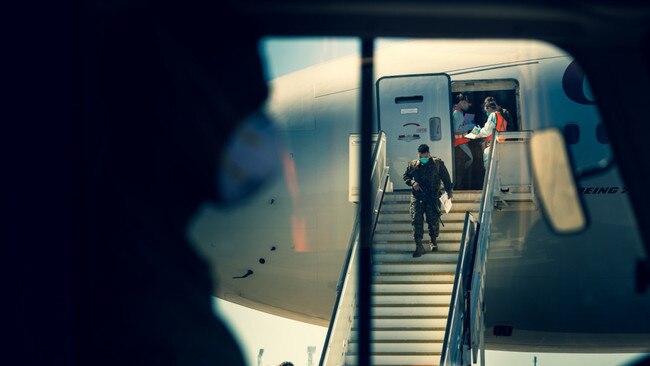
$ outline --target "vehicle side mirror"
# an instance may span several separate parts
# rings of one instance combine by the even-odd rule
[[[535,131],[530,139],[529,150],[530,163],[535,184],[535,193],[542,207],[542,211],[549,226],[558,234],[572,234],[580,232],[587,228],[588,221],[582,200],[578,193],[573,172],[572,164],[563,135],[556,127]]]

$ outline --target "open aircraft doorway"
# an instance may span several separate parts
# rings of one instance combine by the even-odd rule
[[[638,309],[648,309],[650,300],[633,292],[634,281],[627,269],[643,252],[627,195],[615,165],[607,172],[577,180],[577,192],[584,200],[592,225],[582,233],[569,238],[555,236],[543,219],[528,161],[528,142],[537,129],[554,126],[561,130],[578,169],[612,157],[587,81],[571,56],[552,45],[537,41],[392,39],[375,41],[371,63],[370,164],[367,177],[359,177],[362,115],[364,94],[362,44],[360,39],[267,38],[259,47],[268,58],[266,66],[271,93],[265,111],[273,118],[281,144],[282,169],[277,180],[249,202],[233,210],[204,206],[189,233],[197,249],[214,265],[218,298],[268,313],[329,328],[322,350],[321,364],[355,364],[361,348],[357,309],[359,274],[359,181],[370,180],[371,221],[370,334],[372,364],[452,362],[459,359],[485,360],[485,350],[541,352],[642,352],[649,343],[650,318]],[[454,184],[453,192],[442,178],[434,194],[454,192],[448,212],[441,207],[437,229],[428,227],[429,213],[423,214],[420,234],[414,233],[415,199],[411,197],[413,182],[421,179],[408,170],[434,160],[436,174],[443,175],[439,158]],[[435,86],[410,81],[424,76],[440,78]],[[387,81],[399,81],[399,92],[392,93]],[[426,251],[416,257],[418,234]],[[638,322],[625,322],[625,314],[634,313]],[[431,157],[417,150],[426,143]],[[603,274],[603,257],[608,259],[607,274]],[[625,312],[610,313],[611,304]],[[617,242],[616,254],[611,254],[611,242]]]

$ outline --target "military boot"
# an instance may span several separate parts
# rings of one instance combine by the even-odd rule
[[[414,251],[412,256],[415,257],[419,257],[423,255],[426,251],[423,245],[421,240],[416,240],[416,250]]]
[[[430,251],[436,251],[438,250],[437,241],[435,240],[431,240],[430,243]]]

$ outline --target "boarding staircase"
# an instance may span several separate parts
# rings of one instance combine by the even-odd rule
[[[371,361],[373,365],[438,365],[441,353],[453,287],[465,215],[467,211],[477,214],[480,205],[481,191],[459,191],[454,193],[453,206],[449,213],[443,214],[438,241],[438,251],[425,253],[422,257],[413,258],[412,253],[415,248],[409,211],[410,192],[387,193],[384,197],[372,244],[373,252],[372,315],[371,321],[372,343]],[[357,337],[353,333],[346,359],[346,365],[355,365]],[[427,223],[423,242],[428,243]]]
[[[371,299],[371,365],[460,365],[464,366],[479,361],[484,365],[484,306],[485,272],[490,239],[493,210],[516,210],[534,205],[534,189],[526,158],[526,145],[531,132],[497,133],[505,138],[493,145],[484,184],[482,191],[454,191],[452,211],[443,215],[438,240],[438,251],[426,253],[421,257],[413,258],[412,253],[415,248],[409,214],[409,192],[386,192],[389,168],[385,164],[385,134],[381,133],[373,153],[374,164],[371,181],[374,189],[372,219],[375,228],[372,236],[373,268]],[[356,365],[358,344],[357,292],[359,231],[356,223],[350,242],[350,248],[338,288],[338,294],[320,365]],[[428,237],[425,223],[424,244]]]

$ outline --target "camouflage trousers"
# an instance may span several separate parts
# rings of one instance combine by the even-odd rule
[[[429,233],[431,240],[435,242],[439,234],[440,212],[439,203],[425,200],[419,200],[412,197],[410,205],[410,213],[412,222],[414,239],[417,241],[423,239],[424,223],[425,216],[428,226]]]

